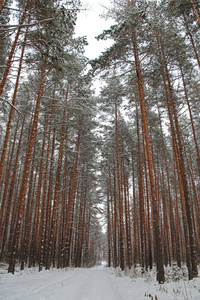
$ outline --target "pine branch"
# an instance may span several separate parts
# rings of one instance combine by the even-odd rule
[[[56,19],[54,18],[50,18],[46,19],[30,24],[14,25],[0,25],[0,27],[6,28],[4,29],[0,29],[0,31],[2,31],[6,29],[7,28],[11,29],[12,28],[17,29],[21,27],[21,28],[28,27],[32,27],[41,23],[47,22]]]
[[[7,103],[12,107],[21,115],[22,115],[23,118],[25,116],[11,103],[7,100],[1,97],[0,98],[0,99]]]

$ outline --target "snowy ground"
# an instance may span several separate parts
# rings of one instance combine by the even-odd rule
[[[134,271],[131,275],[126,275],[120,271],[105,267],[105,263],[101,265],[93,268],[81,269],[71,269],[59,270],[55,269],[48,271],[44,271],[40,272],[36,269],[27,269],[23,272],[19,271],[14,275],[8,274],[5,268],[0,268],[0,300],[42,300],[46,299],[51,300],[139,300],[141,299],[146,300],[151,299],[168,300],[173,299],[178,300],[187,299],[200,300],[200,277],[189,282],[182,280],[175,282],[170,282],[160,285],[153,278],[155,274],[147,274],[143,277],[138,273]]]

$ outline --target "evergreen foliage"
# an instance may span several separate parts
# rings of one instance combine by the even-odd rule
[[[0,65],[1,86],[0,125],[1,132],[0,145],[1,154],[0,173],[0,260],[9,263],[9,272],[14,273],[16,264],[29,267],[38,265],[39,269],[52,267],[63,268],[68,266],[81,267],[93,266],[103,258],[107,259],[109,266],[124,269],[140,265],[143,270],[157,266],[157,280],[162,284],[165,280],[164,268],[172,264],[174,273],[179,275],[180,268],[186,262],[189,279],[196,277],[200,256],[200,205],[199,201],[200,155],[199,148],[200,134],[199,109],[200,97],[199,72],[200,68],[199,19],[200,5],[198,1],[183,0],[173,1],[114,1],[112,11],[107,13],[114,19],[115,24],[98,36],[98,40],[113,39],[113,45],[90,63],[91,68],[87,74],[88,60],[84,55],[85,38],[74,36],[77,15],[80,8],[80,1],[38,1],[18,1],[14,10],[12,1],[6,1],[0,13],[1,26]],[[98,96],[94,96],[92,81],[96,74],[100,75],[103,86]],[[102,233],[102,217],[107,234]],[[16,26],[8,23],[15,16]],[[171,275],[166,272],[166,279]]]

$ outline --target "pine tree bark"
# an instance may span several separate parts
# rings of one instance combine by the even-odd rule
[[[40,242],[38,253],[39,257],[38,261],[39,265],[39,271],[41,271],[44,264],[45,246],[45,231],[46,219],[47,199],[47,194],[48,186],[47,179],[49,167],[50,147],[51,130],[52,124],[52,117],[48,128],[49,136],[48,134],[47,151],[45,171],[44,181],[43,190],[42,202],[41,213],[39,228],[39,232]],[[48,122],[48,118],[46,116],[46,122]]]
[[[14,166],[11,182],[10,187],[8,193],[7,200],[7,204],[6,211],[3,222],[2,223],[2,229],[0,237],[0,241],[2,241],[1,247],[0,247],[2,252],[4,250],[4,246],[6,242],[7,234],[9,228],[8,226],[11,214],[12,207],[16,206],[14,205],[15,201],[13,199],[14,192],[17,174],[18,167],[19,161],[19,157],[21,146],[23,134],[25,120],[24,118],[22,125],[20,136],[18,144],[16,156]]]
[[[8,168],[6,172],[6,177],[5,184],[3,192],[3,196],[1,205],[0,214],[0,237],[1,237],[0,241],[0,245],[1,245],[2,237],[2,235],[5,229],[5,216],[7,197],[7,193],[9,186],[9,180],[11,172],[12,163],[14,152],[15,147],[16,143],[16,139],[19,126],[19,118],[16,125],[15,134],[13,139],[13,143],[12,147],[11,152],[8,156],[9,156],[9,161]]]
[[[49,256],[50,251],[49,247],[50,243],[50,235],[51,217],[51,213],[52,207],[51,202],[53,195],[53,187],[52,189],[53,183],[53,179],[52,181],[53,175],[53,170],[54,166],[53,161],[54,163],[55,145],[55,138],[56,134],[55,127],[54,127],[52,140],[51,153],[50,162],[51,160],[49,176],[49,181],[47,197],[47,204],[46,215],[45,234],[45,240],[44,259],[45,267],[46,269],[50,269],[50,266],[51,262]]]
[[[14,274],[16,257],[17,251],[20,235],[21,223],[24,213],[25,204],[27,187],[29,175],[30,166],[31,162],[31,156],[33,148],[34,140],[36,136],[38,123],[39,113],[40,104],[43,93],[43,89],[45,77],[46,66],[46,62],[44,62],[42,68],[40,84],[37,100],[32,127],[29,140],[29,143],[27,147],[26,155],[23,173],[22,180],[22,182],[19,195],[19,206],[17,215],[16,226],[14,235],[13,246],[13,250],[10,256],[9,261],[9,265],[8,272]]]
[[[2,10],[5,0],[1,0],[0,3],[0,12]]]
[[[41,243],[39,232],[40,215],[41,207],[41,196],[42,190],[43,172],[44,154],[46,141],[47,129],[47,125],[45,121],[44,129],[44,133],[43,137],[42,148],[40,158],[40,163],[39,172],[38,183],[37,187],[36,200],[34,216],[33,227],[32,231],[31,248],[31,254],[30,252],[32,262],[31,265],[35,266],[36,262],[38,262],[38,252],[39,246]]]
[[[118,265],[118,261],[117,246],[117,225],[118,221],[117,206],[116,186],[116,171],[115,164],[113,161],[113,191],[114,189],[113,195],[114,209],[114,213],[113,236],[113,265],[115,269]],[[111,175],[110,178],[110,193],[112,196],[111,181]]]
[[[187,103],[190,119],[192,128],[193,136],[195,144],[196,151],[197,155],[198,167],[199,173],[200,175],[200,153],[198,145],[197,140],[194,124],[193,119],[192,112],[189,101],[188,96],[187,89],[184,76],[182,68],[180,66],[181,73],[183,84],[184,89],[185,97]]]
[[[158,48],[163,61],[163,68],[162,73],[164,85],[165,89],[166,99],[172,134],[172,137],[174,152],[176,156],[178,177],[179,179],[180,193],[183,191],[182,199],[184,199],[185,204],[182,204],[183,212],[185,207],[186,211],[187,221],[189,233],[189,238],[191,254],[187,253],[187,261],[189,273],[189,280],[197,276],[196,251],[196,247],[195,243],[193,227],[191,209],[191,201],[189,196],[188,185],[186,174],[185,164],[184,157],[182,142],[181,132],[179,124],[175,102],[172,90],[171,83],[167,63],[163,46],[161,41],[155,32],[158,45]],[[185,228],[184,232],[187,244],[187,229]],[[192,271],[189,269],[192,263]],[[185,250],[189,251],[189,247]],[[174,119],[174,124],[172,123]],[[190,260],[192,261],[190,265]]]
[[[32,219],[33,219],[32,214],[35,201],[34,202],[35,196],[36,176],[37,172],[35,168],[35,161],[36,143],[34,143],[34,148],[32,158],[30,174],[30,183],[28,189],[29,189],[28,193],[26,209],[24,223],[23,229],[23,233],[21,241],[20,257],[21,263],[21,270],[24,270],[25,262],[26,264],[29,260],[29,267],[33,266],[32,265],[32,260],[30,256],[31,248],[31,240],[32,242],[31,236],[33,224]]]
[[[110,209],[110,204],[109,193],[107,193],[107,231],[108,247],[108,267],[111,267],[111,224]]]
[[[136,41],[136,37],[134,31],[132,31],[132,40],[136,71],[139,95],[141,113],[143,129],[146,148],[146,151],[148,163],[148,167],[150,183],[152,201],[153,217],[153,224],[155,237],[156,249],[155,247],[156,252],[156,256],[157,274],[157,279],[159,283],[163,283],[165,281],[164,274],[163,257],[162,246],[162,242],[160,234],[160,229],[158,220],[159,216],[158,207],[158,201],[156,193],[156,189],[155,184],[153,166],[152,157],[150,145],[149,132],[147,118],[146,114],[145,101],[143,84],[143,80],[138,52]]]
[[[60,178],[61,174],[62,160],[63,150],[65,131],[64,133],[65,127],[66,108],[64,106],[64,109],[62,119],[61,133],[59,152],[57,166],[58,164],[56,175],[56,179],[54,195],[53,207],[52,211],[51,224],[50,232],[49,247],[48,245],[49,251],[49,259],[50,261],[52,256],[53,257],[55,243],[56,241],[56,234],[58,222],[59,196],[59,192],[61,180]],[[69,87],[68,87],[66,92],[65,101],[65,105],[66,105],[68,98],[69,91]]]
[[[137,133],[138,153],[138,172],[139,194],[140,220],[140,231],[141,251],[141,266],[144,271],[145,261],[145,223],[144,204],[144,191],[143,172],[142,158],[141,143],[140,133],[139,122],[139,117],[138,113],[137,100],[135,100],[136,108],[136,115]]]
[[[26,43],[28,29],[27,27],[26,31],[22,48],[21,53],[17,76],[16,80],[15,87],[12,100],[12,105],[10,109],[9,118],[7,125],[5,138],[4,139],[3,149],[2,151],[0,163],[0,182],[1,182],[3,171],[4,164],[6,156],[7,149],[9,137],[11,129],[12,117],[13,117],[15,102],[16,100],[19,83],[21,73],[22,65],[24,54]]]
[[[172,194],[170,185],[169,170],[166,152],[166,148],[164,140],[164,136],[162,127],[161,118],[159,107],[158,108],[159,118],[160,126],[162,141],[162,148],[164,156],[165,168],[167,179],[168,194],[169,200],[170,219],[171,237],[172,243],[173,257],[175,257],[175,253],[176,253],[176,257],[177,263],[179,268],[181,268],[181,263],[180,248],[179,233],[177,233],[176,228],[175,219],[173,211],[173,205]],[[168,97],[168,95],[165,96]],[[175,247],[174,245],[175,242]]]
[[[115,132],[116,138],[116,153],[117,173],[117,183],[118,195],[119,215],[119,240],[120,266],[120,267],[123,271],[125,267],[124,254],[124,230],[123,211],[123,198],[121,188],[121,184],[120,167],[119,148],[119,139],[118,124],[118,120],[117,103],[115,103]]]
[[[2,95],[6,82],[10,69],[12,64],[12,60],[16,49],[18,40],[21,33],[22,26],[27,16],[27,11],[30,5],[33,0],[27,0],[25,8],[20,21],[19,24],[19,26],[14,40],[13,43],[8,59],[1,83],[0,84],[0,96]]]
[[[72,219],[73,208],[74,206],[75,195],[77,184],[77,172],[78,164],[79,150],[80,146],[82,129],[83,123],[83,117],[80,121],[80,123],[77,141],[76,148],[76,152],[73,165],[70,181],[69,188],[69,192],[68,201],[66,218],[66,222],[63,235],[63,247],[62,252],[63,260],[66,256],[66,253],[69,242],[70,236],[70,231],[69,233],[70,226]]]
[[[194,0],[190,0],[191,4],[191,5],[196,16],[199,23],[200,25],[200,17],[197,10],[195,5],[193,1]]]
[[[121,159],[122,165],[121,170],[122,168],[122,182],[123,186],[124,202],[125,219],[125,223],[126,241],[126,256],[127,266],[131,269],[132,262],[131,251],[132,253],[131,244],[131,238],[130,219],[129,198],[128,197],[128,181],[126,177],[125,168],[124,154],[124,150],[122,138],[122,133],[121,136],[121,154],[122,158]]]
[[[165,57],[164,51],[161,44],[161,46],[162,56],[164,61],[164,65],[166,77],[168,85],[168,89],[170,97],[172,109],[174,117],[178,146],[178,154],[180,158],[180,172],[182,183],[184,194],[185,203],[187,220],[189,232],[189,236],[191,251],[191,260],[192,264],[193,278],[197,276],[198,276],[196,257],[196,247],[194,235],[194,231],[192,219],[191,202],[189,195],[187,178],[185,165],[183,148],[181,138],[181,132],[178,119],[177,112],[173,95],[172,90],[169,74]]]

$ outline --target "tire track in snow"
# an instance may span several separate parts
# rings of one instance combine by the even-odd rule
[[[134,293],[127,295],[121,287],[121,280],[111,273],[110,269],[102,266],[98,267],[85,269],[81,268],[77,269],[58,270],[54,269],[50,271],[45,271],[39,272],[35,270],[34,272],[26,270],[24,274],[14,277],[9,274],[6,275],[8,281],[4,286],[4,297],[0,290],[0,299],[9,300],[132,300]]]
[[[24,294],[24,297],[17,298],[15,299],[28,300],[53,300],[57,299],[62,300],[103,300],[126,300],[120,296],[117,286],[113,283],[110,277],[108,270],[101,267],[95,267],[97,268],[85,269],[76,269],[64,272],[60,272],[59,275],[60,275],[57,281],[53,271],[48,274],[50,283],[42,283],[42,278],[40,279],[41,285],[36,287],[33,286],[29,292],[29,293]],[[54,279],[57,282],[53,282]]]
[[[108,274],[105,269],[99,268],[93,268],[91,269],[85,269],[85,271],[80,282],[79,283],[77,279],[73,284],[73,287],[70,292],[71,293],[67,295],[67,300],[81,299],[82,300],[94,300],[92,299],[99,300],[123,300],[117,290],[108,276]]]

